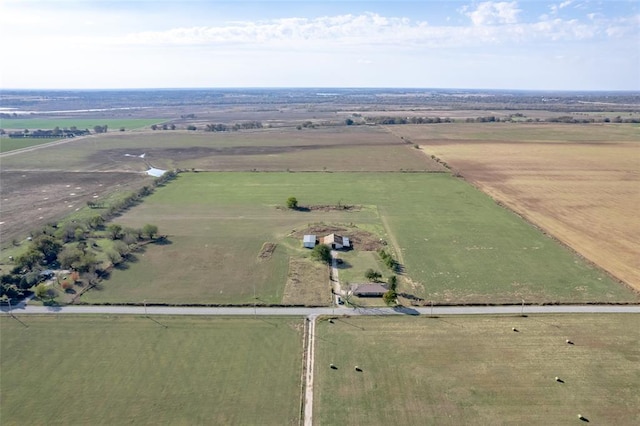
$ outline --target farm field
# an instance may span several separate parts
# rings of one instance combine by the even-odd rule
[[[300,394],[302,361],[303,319],[244,318],[110,316],[22,317],[20,322],[4,315],[0,320],[2,382],[2,425],[127,424],[232,424],[297,425],[300,414]]]
[[[400,285],[400,291],[440,303],[519,303],[523,298],[528,302],[629,302],[638,300],[638,295],[593,267],[509,211],[499,207],[488,197],[466,183],[447,174],[385,173],[183,173],[175,180],[117,219],[120,224],[137,228],[149,222],[158,225],[161,233],[167,234],[171,244],[151,247],[125,270],[115,270],[99,291],[88,292],[81,298],[86,302],[138,302],[145,300],[161,303],[254,303],[254,289],[261,303],[281,303],[290,256],[305,256],[307,252],[287,236],[314,223],[352,224],[365,229],[384,229],[382,236],[406,270]],[[363,207],[355,210],[311,211],[290,211],[282,207],[289,196],[296,196],[302,206],[348,204]],[[258,256],[265,242],[276,243],[277,247],[268,261]]]
[[[168,169],[176,168],[215,171],[284,171],[288,169],[294,171],[445,171],[443,167],[425,156],[411,145],[379,128],[367,126],[343,126],[334,128],[304,129],[263,129],[259,131],[220,132],[157,131],[113,133],[98,135],[54,147],[3,158],[3,169],[8,170],[32,169],[34,164],[43,164],[49,170],[118,171],[145,171],[150,164],[157,168]],[[136,156],[145,153],[144,161]]]
[[[410,424],[456,425],[465,424],[546,424],[560,425],[580,423],[578,413],[594,424],[634,425],[640,423],[640,316],[632,314],[614,315],[551,315],[522,317],[490,316],[429,318],[407,317],[395,318],[365,317],[337,318],[334,322],[320,321],[316,328],[314,421],[324,425],[363,424],[371,425]],[[353,371],[357,364],[363,371]],[[328,367],[335,363],[337,371]],[[575,344],[565,344],[568,338]]]
[[[74,213],[86,207],[86,201],[93,200],[94,195],[100,194],[103,198],[109,192],[120,191],[125,192],[134,190],[150,183],[151,177],[136,173],[110,173],[64,172],[51,173],[44,171],[5,171],[3,158],[3,169],[0,173],[1,184],[0,189],[0,214],[2,221],[0,228],[3,248],[15,238],[26,238],[28,230],[33,230],[50,222]]]
[[[0,128],[14,130],[22,130],[27,129],[31,130],[40,129],[45,130],[57,127],[62,128],[69,128],[74,126],[80,129],[88,129],[92,130],[94,126],[98,125],[103,126],[107,124],[109,131],[117,131],[122,127],[128,130],[149,126],[163,121],[162,119],[154,118],[119,119],[109,118],[55,118],[22,118],[0,119]]]
[[[0,137],[0,153],[26,148],[32,147],[56,141],[60,140],[60,138],[56,139],[27,138],[14,139],[7,137]]]
[[[629,125],[549,126],[531,127],[526,134],[515,134],[506,126],[500,126],[498,132],[491,126],[461,126],[452,130],[448,139],[417,128],[406,128],[406,134],[428,154],[437,156],[463,175],[467,180],[571,247],[585,257],[640,291],[640,223],[636,217],[640,199],[640,127]]]

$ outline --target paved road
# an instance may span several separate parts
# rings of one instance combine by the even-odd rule
[[[110,314],[159,315],[193,315],[248,316],[256,315],[265,316],[283,316],[352,315],[463,315],[506,314],[585,313],[640,313],[640,305],[555,305],[541,306],[535,305],[520,307],[522,306],[465,306],[455,307],[451,306],[415,308],[411,307],[389,308],[352,308],[343,306],[332,308],[276,307],[260,307],[256,308],[248,307],[183,307],[135,306],[66,306],[62,307],[26,306],[20,304],[11,308],[12,314]],[[9,306],[1,306],[0,311],[9,313]]]

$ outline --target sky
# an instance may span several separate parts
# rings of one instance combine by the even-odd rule
[[[1,0],[0,5],[0,38],[3,42],[0,75],[0,89],[81,89],[230,87],[349,87],[559,90],[640,90],[640,0],[611,0],[415,1],[322,1],[108,0]]]

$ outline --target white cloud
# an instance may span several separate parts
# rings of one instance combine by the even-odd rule
[[[467,11],[468,7],[464,7],[465,14],[470,18],[474,25],[479,26],[501,24],[514,24],[518,22],[518,15],[520,12],[515,1],[511,2],[494,2],[488,1],[479,4],[475,10],[471,11]]]
[[[618,37],[632,33],[637,26],[637,19],[615,20],[597,19],[579,20],[545,16],[535,22],[517,23],[518,10],[515,3],[496,3],[486,2],[478,5],[478,9],[463,12],[473,20],[474,26],[430,25],[425,21],[413,21],[405,17],[387,17],[372,13],[339,15],[314,18],[303,18],[295,17],[262,21],[237,21],[222,25],[173,28],[161,31],[147,31],[107,37],[85,39],[86,43],[115,46],[200,46],[221,48],[228,47],[248,49],[328,49],[343,50],[354,49],[375,50],[383,47],[398,50],[432,48],[471,47],[482,45],[503,45],[524,44],[541,40],[556,40],[575,41],[592,39],[598,37]]]

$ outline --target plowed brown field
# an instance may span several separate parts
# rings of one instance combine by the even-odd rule
[[[540,138],[541,134],[532,128],[532,137],[527,140],[525,131],[512,141],[505,140],[501,126],[493,128],[498,133],[494,141],[468,135],[463,139],[431,139],[434,135],[418,134],[415,126],[407,132],[414,142],[420,144],[425,153],[439,157],[479,188],[566,244],[585,257],[636,289],[640,290],[640,222],[638,213],[640,206],[640,128],[632,128],[615,138],[610,137],[621,130],[593,126],[589,141],[581,142],[569,137],[562,141]],[[576,126],[579,133],[591,130],[583,126]],[[572,130],[565,125],[560,131],[565,134]],[[546,126],[544,132],[553,135],[553,129]],[[492,129],[487,127],[481,130],[491,135]]]

